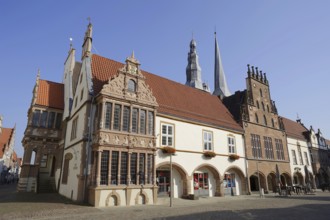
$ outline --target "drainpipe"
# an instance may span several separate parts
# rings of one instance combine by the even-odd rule
[[[90,106],[90,111],[88,125],[87,143],[86,148],[87,157],[86,158],[86,165],[84,171],[84,175],[85,179],[84,180],[83,195],[83,199],[87,202],[85,195],[88,178],[88,174],[90,174],[90,167],[89,165],[91,161],[91,147],[92,141],[91,143],[92,137],[92,128],[93,123],[92,116],[94,115],[93,112],[94,110],[93,105],[95,98],[93,95],[94,94],[89,94],[92,96]]]

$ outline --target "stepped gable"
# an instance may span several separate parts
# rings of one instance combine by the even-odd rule
[[[64,109],[64,85],[60,83],[52,82],[53,81],[40,80],[38,89],[37,94],[36,105],[46,106],[49,107],[59,109]]]
[[[301,123],[294,121],[291,120],[287,118],[283,117],[281,117],[284,125],[285,130],[288,136],[291,137],[302,140],[306,140],[307,139],[307,135],[308,131]]]
[[[2,158],[5,150],[6,145],[10,142],[9,141],[14,129],[10,128],[3,128],[1,129],[0,138],[0,158]]]
[[[146,78],[146,82],[149,86],[159,105],[158,113],[207,124],[232,130],[243,132],[242,127],[236,123],[233,117],[217,96],[210,95],[209,93],[193,88],[187,86],[164,78],[144,71],[141,71]],[[92,63],[93,87],[95,94],[99,93],[110,77],[114,77],[117,73],[118,69],[122,68],[124,64],[93,54],[92,57]]]

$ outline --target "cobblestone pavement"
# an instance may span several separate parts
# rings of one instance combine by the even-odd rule
[[[321,220],[326,219],[330,219],[330,193],[319,191],[312,195],[295,195],[286,197],[282,197],[271,194],[265,196],[265,198],[261,198],[257,195],[245,196],[223,197],[201,198],[198,200],[192,200],[174,199],[173,203],[173,207],[169,207],[169,200],[164,200],[164,203],[159,205],[152,205],[125,207],[95,208],[86,205],[74,203],[67,199],[57,194],[16,193],[16,185],[0,185],[0,219],[62,219],[60,220],[68,219],[72,220],[77,219],[152,219],[158,220],[163,219],[175,220],[178,219],[187,219],[191,220],[200,219],[243,219],[247,220],[262,219],[272,220],[273,219],[297,219],[301,220],[306,219],[316,219]]]

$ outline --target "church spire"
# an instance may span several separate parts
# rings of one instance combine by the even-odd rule
[[[82,46],[82,55],[81,59],[83,59],[85,57],[91,56],[90,55],[92,47],[92,25],[90,21],[90,17],[89,19],[88,17],[89,23],[87,27],[87,30],[86,30],[84,38],[84,42]]]
[[[228,88],[226,80],[225,75],[223,68],[221,59],[220,52],[216,36],[216,31],[215,34],[215,59],[214,76],[215,84],[213,95],[216,95],[222,97],[220,98],[226,97],[231,95],[231,94]]]
[[[190,43],[190,51],[188,54],[188,64],[186,68],[186,85],[202,90],[208,90],[204,89],[208,86],[203,86],[203,84],[201,78],[201,68],[199,64],[198,57],[196,49],[196,42],[193,38]]]

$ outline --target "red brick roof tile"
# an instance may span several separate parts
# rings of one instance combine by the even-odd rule
[[[149,86],[159,105],[158,112],[168,115],[216,126],[238,131],[243,132],[242,128],[233,118],[233,117],[227,109],[219,99],[218,97],[214,96],[209,93],[178,83],[144,71],[142,73],[146,78],[146,82]],[[95,94],[98,94],[101,90],[104,84],[108,82],[109,78],[114,76],[117,74],[117,70],[121,68],[124,64],[93,54],[91,66],[92,66],[93,87]]]
[[[15,129],[9,128],[3,128],[0,130],[2,130],[0,134],[0,158],[4,157],[3,156],[3,154],[5,150],[5,146],[9,143],[10,139],[11,136],[14,130]]]
[[[305,134],[309,131],[303,126],[303,125],[295,121],[293,121],[284,117],[282,117],[285,130],[288,136],[294,138],[302,140],[306,140]]]
[[[39,85],[37,93],[37,97],[36,104],[39,105],[45,106],[58,109],[64,109],[64,85],[60,83],[53,82],[44,80],[39,80]]]

